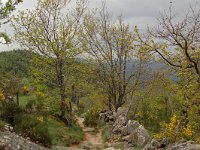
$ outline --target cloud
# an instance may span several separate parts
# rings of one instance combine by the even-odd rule
[[[177,14],[177,19],[181,18],[184,14],[188,12],[189,8],[189,4],[190,5],[194,6],[199,0],[105,0],[109,11],[111,13],[116,17],[122,14],[124,18],[125,22],[129,23],[133,29],[136,24],[140,30],[145,30],[147,26],[153,27],[157,25],[157,20],[155,19],[159,18],[161,12],[166,11],[168,10],[171,3],[169,2],[172,2],[174,13],[175,11],[178,15]],[[33,9],[35,8],[37,1],[38,0],[23,0],[25,1],[17,6],[17,10]],[[102,0],[89,0],[90,8],[97,8],[101,7],[102,3]],[[9,29],[7,25],[2,29]],[[0,44],[0,49],[1,51],[2,47]],[[9,46],[7,49],[11,49]],[[71,1],[75,2],[75,0]]]

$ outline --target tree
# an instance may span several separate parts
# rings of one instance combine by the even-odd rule
[[[31,63],[30,61],[33,56],[34,56],[33,54],[23,50],[14,50],[10,51],[0,52],[0,72],[11,73],[15,75],[16,75],[21,78],[28,77],[29,73],[30,73],[30,69]]]
[[[107,11],[104,5],[102,9],[98,15],[89,12],[85,17],[83,25],[84,27],[82,33],[82,39],[83,46],[89,51],[87,51],[90,57],[97,69],[96,71],[97,77],[101,83],[102,87],[107,95],[107,99],[106,103],[110,109],[112,108],[116,109],[120,107],[125,103],[127,99],[127,95],[142,85],[142,78],[144,70],[145,62],[139,52],[135,49],[134,42],[134,36],[130,30],[129,25],[124,24],[120,16],[117,22],[118,23],[114,23],[110,15]]]
[[[11,12],[15,10],[16,8],[15,6],[19,3],[23,1],[21,0],[7,0],[7,3],[6,1],[4,5],[1,0],[0,3],[0,26],[2,26],[4,24],[8,23],[10,20],[10,16]],[[2,38],[6,41],[4,42],[0,41],[0,43],[9,43],[10,41],[10,40],[6,33],[2,32],[0,34],[0,38]]]
[[[194,8],[191,7],[190,12],[186,14],[184,18],[180,21],[175,21],[175,16],[172,12],[172,5],[169,9],[169,12],[163,14],[159,20],[159,24],[158,28],[153,30],[149,32],[148,36],[144,37],[141,34],[140,35],[136,27],[137,39],[139,44],[142,48],[140,50],[146,53],[153,54],[157,56],[174,70],[178,78],[177,79],[176,89],[176,93],[182,100],[182,108],[180,112],[183,118],[184,126],[187,126],[189,119],[194,120],[194,117],[199,116],[200,109],[199,107],[200,101],[199,103],[200,96],[199,92],[200,88],[200,53],[199,49],[200,45],[199,46],[200,40],[200,10],[198,7]]]
[[[172,11],[172,6],[171,6],[168,13],[166,13],[162,14],[160,19],[159,20],[159,25],[157,29],[152,31],[150,31],[150,35],[146,39],[142,38],[142,36],[138,34],[138,40],[141,45],[143,45],[143,48],[147,50],[148,52],[156,54],[169,65],[183,72],[187,72],[189,71],[196,75],[197,75],[198,81],[200,84],[200,53],[199,49],[200,45],[199,46],[200,40],[200,9],[195,8],[191,8],[189,13],[186,14],[185,18],[180,21],[175,21],[175,16]],[[138,33],[137,29],[135,33]]]
[[[12,96],[16,96],[16,101],[19,106],[19,95],[22,89],[23,85],[22,81],[15,75],[14,75],[7,73],[5,75],[1,76],[0,86],[3,90],[5,98],[5,99],[9,99],[11,95]]]
[[[49,73],[53,73],[52,74],[56,79],[59,90],[60,98],[60,104],[61,112],[60,117],[67,122],[69,121],[65,117],[66,109],[67,107],[65,102],[66,94],[66,83],[67,79],[66,75],[66,62],[70,59],[80,54],[81,52],[77,38],[80,28],[80,24],[81,18],[85,10],[86,2],[81,0],[77,2],[77,6],[73,9],[68,11],[66,15],[62,12],[66,9],[66,5],[70,2],[67,0],[39,0],[36,10],[30,11],[23,11],[16,17],[14,19],[12,24],[15,30],[15,35],[16,39],[21,45],[29,50],[42,56],[40,59],[46,66],[50,67]]]

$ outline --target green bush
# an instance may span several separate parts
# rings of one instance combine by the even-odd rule
[[[79,144],[81,140],[82,141],[84,137],[84,134],[81,128],[78,126],[74,124],[73,124],[67,128],[61,128],[58,133],[59,133],[59,136],[63,143],[65,143],[65,146],[70,146],[72,144]],[[67,132],[67,134],[62,134],[65,132]]]
[[[40,113],[41,113],[42,109],[43,109],[43,105],[36,100],[30,100],[27,104],[26,103],[25,110],[30,113],[37,113],[35,112]]]
[[[55,117],[51,116],[49,116],[47,120],[47,124],[48,126],[49,132],[52,138],[52,141],[53,145],[60,146],[68,147],[69,146],[72,144],[76,144],[83,140],[84,136],[84,133],[81,128],[77,125],[73,124],[70,126],[66,126],[62,121]]]
[[[18,105],[14,102],[10,102],[2,101],[0,107],[1,107],[0,110],[0,114],[2,119],[7,121],[12,125],[14,126],[14,120],[16,115],[22,112],[22,109],[18,106],[20,105]]]
[[[107,142],[109,140],[112,130],[112,126],[105,126],[102,132],[102,138],[104,142]]]
[[[99,118],[99,113],[101,109],[102,108],[97,105],[93,107],[85,114],[84,121],[83,123],[87,126],[95,127],[96,126],[100,123]]]
[[[43,145],[48,147],[51,146],[51,138],[48,131],[48,127],[47,126],[43,120],[43,117],[36,117],[31,115],[27,115],[23,114],[24,115],[18,115],[15,120],[15,125],[14,130],[18,133],[22,134],[23,136],[31,138],[34,142],[38,142]]]
[[[6,123],[0,120],[0,131],[4,131],[5,129],[4,128],[5,124]]]

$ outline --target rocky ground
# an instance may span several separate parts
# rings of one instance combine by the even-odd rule
[[[7,131],[3,132],[0,132],[0,150],[47,150],[47,148],[45,148],[34,143],[29,140],[22,137],[14,133]]]
[[[125,149],[129,149],[136,150],[134,149],[151,150],[200,150],[200,145],[196,144],[192,141],[185,141],[183,140],[176,143],[172,144],[167,143],[164,139],[162,140],[152,139],[149,134],[147,130],[138,122],[134,120],[128,120],[127,118],[128,110],[125,108],[119,108],[117,112],[107,111],[100,114],[100,119],[105,122],[112,124],[112,132],[110,136],[111,146],[114,147],[122,147]]]
[[[110,125],[112,129],[110,136],[109,142],[105,143],[102,140],[102,130],[98,130],[94,128],[89,128],[84,126],[83,122],[83,118],[77,117],[77,121],[82,128],[85,134],[85,138],[80,144],[76,145],[71,145],[71,147],[62,147],[58,146],[50,148],[53,150],[97,150],[95,149],[114,150],[120,149],[129,150],[200,150],[200,145],[196,144],[192,141],[185,141],[183,140],[173,144],[166,143],[166,140],[160,140],[152,139],[145,128],[138,122],[134,120],[127,120],[127,110],[120,108],[116,113],[111,111],[100,113],[100,119]],[[28,139],[21,137],[13,132],[7,131],[3,131],[5,132],[0,132],[0,150],[48,150],[48,148],[43,147],[32,142]]]

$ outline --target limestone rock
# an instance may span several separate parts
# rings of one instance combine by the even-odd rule
[[[0,150],[47,150],[47,148],[40,146],[22,137],[21,137],[18,135],[14,133],[8,132],[10,131],[6,131],[4,132],[0,132]]]
[[[161,143],[154,139],[152,139],[151,142],[150,142],[142,149],[145,150],[156,150],[160,148],[161,147]]]
[[[188,141],[181,143],[179,142],[168,148],[168,150],[184,150],[182,149],[187,150],[200,150],[200,145],[198,144],[196,144],[192,141]]]

